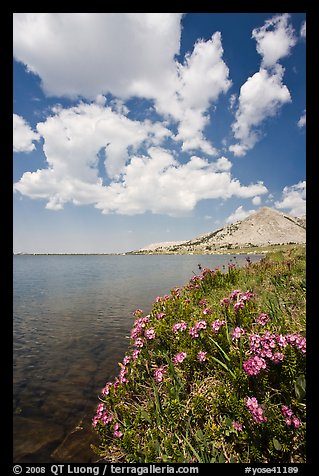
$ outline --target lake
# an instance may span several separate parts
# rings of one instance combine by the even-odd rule
[[[36,256],[22,255],[13,257],[13,357],[14,461],[34,463],[59,462],[73,462],[84,463],[89,461],[90,423],[98,403],[98,396],[106,381],[112,380],[119,372],[118,365],[128,347],[130,330],[135,319],[132,314],[135,309],[139,308],[148,314],[156,297],[168,294],[173,287],[185,285],[194,274],[199,274],[198,263],[203,267],[226,269],[229,262],[235,263],[239,266],[246,264],[246,255],[136,255],[114,256],[102,255]],[[259,260],[262,255],[249,255],[252,262]]]

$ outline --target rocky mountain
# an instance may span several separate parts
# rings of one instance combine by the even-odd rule
[[[263,207],[254,213],[244,219],[188,241],[182,242],[170,242],[154,244],[138,251],[149,251],[157,253],[164,252],[188,253],[193,252],[210,252],[228,249],[236,249],[245,247],[264,246],[276,244],[299,243],[306,243],[306,217],[293,217],[289,215],[267,207]]]

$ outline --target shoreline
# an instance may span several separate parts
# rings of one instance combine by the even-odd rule
[[[292,243],[290,244],[276,244],[260,246],[231,248],[227,249],[211,250],[207,250],[181,251],[183,252],[165,250],[161,251],[152,251],[142,250],[130,251],[119,253],[13,253],[13,256],[129,256],[133,255],[136,256],[143,255],[141,256],[150,255],[205,255],[220,255],[233,254],[237,255],[252,254],[261,254],[288,250],[298,246],[306,247],[306,243]]]

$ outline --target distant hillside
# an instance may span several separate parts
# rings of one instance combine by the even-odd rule
[[[188,241],[182,242],[167,242],[150,245],[139,251],[166,252],[191,252],[216,251],[226,249],[234,249],[255,246],[264,246],[276,244],[301,243],[306,243],[306,217],[293,217],[270,208],[263,207],[246,218],[209,233],[200,236]]]
[[[172,242],[167,242],[153,243],[148,245],[140,250],[141,251],[153,251],[159,248],[166,247],[170,247],[183,244],[187,242],[185,241],[170,241]]]

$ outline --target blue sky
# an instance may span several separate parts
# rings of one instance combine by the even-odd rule
[[[13,45],[14,57],[13,140],[14,210],[14,252],[86,252],[108,253],[135,250],[153,242],[187,240],[243,218],[264,205],[295,216],[305,215],[306,198],[306,15],[302,13],[271,13],[104,13],[96,14],[60,13],[14,13]]]

